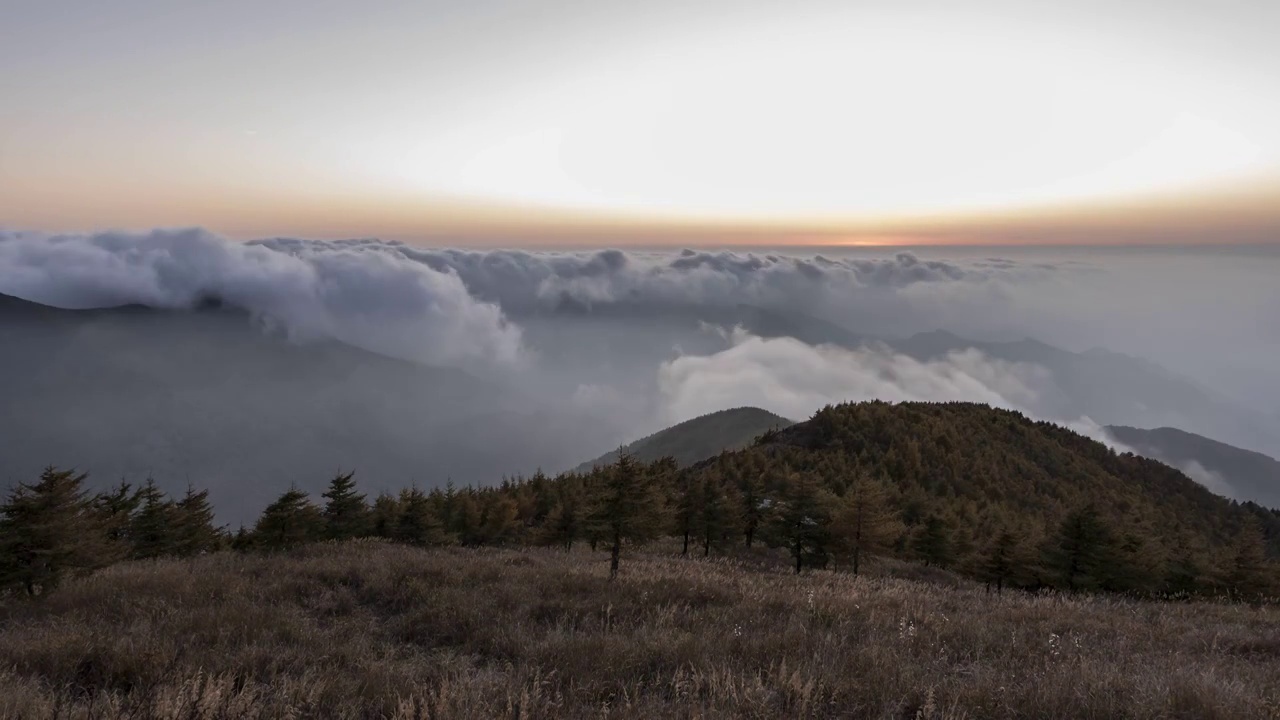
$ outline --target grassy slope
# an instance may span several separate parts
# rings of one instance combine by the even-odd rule
[[[670,427],[623,447],[642,461],[653,461],[668,456],[674,457],[681,466],[691,465],[725,450],[735,450],[750,445],[754,439],[769,430],[791,426],[792,421],[759,408],[741,407],[707,414]],[[593,466],[610,464],[617,460],[617,450],[578,466],[577,471],[588,472]]]
[[[1279,609],[1215,604],[1153,604],[1109,598],[984,593],[980,586],[945,587],[906,580],[819,572],[796,578],[783,568],[749,567],[733,560],[701,561],[649,554],[626,558],[619,581],[608,583],[606,556],[541,550],[422,550],[365,541],[316,546],[279,558],[219,554],[194,561],[133,562],[109,568],[36,602],[0,597],[0,717],[63,717],[332,717],[587,718],[711,717],[1010,718],[1014,717],[1265,718],[1280,709]]]

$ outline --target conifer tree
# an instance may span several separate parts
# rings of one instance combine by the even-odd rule
[[[800,573],[805,565],[822,566],[828,561],[832,542],[830,523],[833,502],[831,496],[819,486],[815,477],[811,474],[794,472],[787,476],[776,500],[776,511],[771,514],[768,530],[770,545],[786,547],[793,560],[796,574]]]
[[[1263,535],[1256,522],[1251,517],[1238,535],[1227,566],[1224,579],[1229,592],[1235,596],[1243,598],[1257,597],[1269,591],[1271,585]]]
[[[470,547],[482,544],[483,540],[482,528],[483,520],[481,509],[476,499],[474,490],[468,488],[456,494],[453,505],[453,513],[451,531],[455,534],[462,545]]]
[[[416,486],[401,492],[399,503],[399,511],[395,535],[397,541],[416,546],[434,546],[447,544],[449,538],[427,496]]]
[[[1021,574],[1024,564],[1020,538],[1012,531],[1002,530],[991,545],[980,569],[980,575],[985,582],[995,584],[997,595],[1001,593],[1005,585],[1016,581]]]
[[[319,509],[309,502],[307,495],[296,487],[292,487],[264,509],[253,532],[255,546],[265,550],[280,550],[287,549],[320,539],[323,535],[324,519]]]
[[[1111,563],[1112,537],[1111,533],[1094,506],[1090,504],[1069,513],[1060,524],[1055,542],[1051,545],[1048,559],[1050,566],[1057,571],[1062,582],[1068,590],[1090,589],[1097,588],[1102,584]]]
[[[516,502],[507,493],[491,493],[486,503],[483,515],[481,535],[485,543],[496,545],[500,545],[515,541],[520,534],[521,526],[519,519],[519,508]]]
[[[366,496],[356,491],[352,473],[340,474],[331,479],[328,489],[321,495],[327,500],[323,512],[325,523],[325,536],[329,539],[340,540],[365,536],[371,529],[370,512],[366,502]]]
[[[698,508],[697,522],[699,538],[703,546],[703,557],[709,556],[712,549],[721,547],[725,538],[737,530],[739,524],[738,507],[740,507],[725,489],[719,477],[715,475],[704,475],[699,484],[701,501]]]
[[[113,562],[126,558],[131,554],[130,529],[133,515],[139,507],[140,498],[129,483],[122,480],[118,485],[108,491],[100,493],[93,499],[93,508],[99,517],[105,538],[104,559]]]
[[[138,559],[155,558],[175,553],[174,503],[166,499],[153,480],[149,479],[138,493],[138,508],[130,525],[129,534],[132,544],[132,557]]]
[[[401,510],[399,502],[396,497],[387,493],[380,493],[374,502],[370,513],[371,517],[370,521],[372,532],[374,536],[387,539],[395,539]]]
[[[945,567],[951,562],[952,554],[950,532],[944,520],[936,514],[929,514],[912,542],[914,554],[926,565]]]
[[[690,473],[682,473],[677,477],[675,485],[675,495],[673,499],[673,528],[678,536],[682,537],[682,555],[688,556],[690,540],[694,533],[704,500],[705,476],[711,474],[710,470],[698,477]]]
[[[751,548],[759,529],[767,524],[769,520],[769,501],[763,475],[748,468],[740,477],[738,498],[741,509],[740,515],[744,540],[747,548]]]
[[[854,479],[841,501],[835,516],[834,529],[841,550],[848,555],[854,576],[859,574],[861,561],[864,556],[882,551],[900,533],[901,525],[888,505],[888,500],[882,485],[859,473]]]
[[[172,510],[173,526],[172,531],[173,537],[172,548],[174,554],[183,557],[190,557],[217,550],[222,544],[222,531],[214,525],[214,512],[208,501],[208,490],[196,491],[189,485],[184,497],[175,504]]]
[[[643,466],[630,454],[620,450],[617,462],[601,471],[601,482],[598,489],[599,495],[590,522],[610,549],[610,580],[617,577],[623,543],[642,544],[662,533],[665,517],[664,499],[651,473],[652,469]]]
[[[9,493],[7,500],[0,508],[0,587],[19,585],[30,595],[48,591],[69,575],[82,574],[105,564],[106,539],[100,516],[94,509],[83,487],[86,475],[48,467],[34,486],[21,483]]]

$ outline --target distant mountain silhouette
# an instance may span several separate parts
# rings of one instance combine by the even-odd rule
[[[1264,454],[1240,448],[1199,435],[1170,427],[1165,427],[1148,430],[1123,426],[1109,426],[1105,429],[1116,440],[1138,453],[1161,461],[1184,470],[1194,477],[1198,469],[1214,474],[1229,486],[1233,497],[1251,500],[1273,508],[1280,508],[1280,461]]]
[[[1040,394],[1040,415],[1066,420],[1088,417],[1098,423],[1144,427],[1177,426],[1197,432],[1230,438],[1239,443],[1268,449],[1280,447],[1280,424],[1253,411],[1241,407],[1152,361],[1097,348],[1077,354],[1030,338],[1009,342],[975,342],[941,330],[884,342],[894,350],[920,360],[932,360],[972,348],[992,358],[1015,363],[1031,363],[1049,370],[1058,392]]]
[[[335,341],[295,342],[255,324],[247,313],[211,301],[190,312],[132,307],[67,311],[0,295],[0,486],[35,478],[42,467],[52,464],[87,471],[98,488],[124,477],[136,483],[152,475],[169,492],[184,491],[188,483],[210,488],[215,505],[230,522],[249,518],[292,483],[314,492],[339,470],[355,470],[365,487],[435,486],[450,478],[459,483],[485,483],[523,468],[568,466],[580,459],[581,447],[592,444],[591,421],[558,415],[523,397],[519,389],[483,381],[457,369],[424,366],[371,353]],[[605,443],[610,434],[602,433],[593,443]]]
[[[747,446],[767,431],[789,427],[793,421],[761,409],[752,407],[741,407],[708,414],[680,423],[624,446],[623,450],[644,461],[651,461],[670,456],[681,466],[688,466],[727,450],[736,450]],[[608,465],[617,460],[618,454],[617,449],[579,466],[577,470],[581,472],[589,471],[592,467]]]

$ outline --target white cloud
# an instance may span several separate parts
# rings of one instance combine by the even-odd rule
[[[969,401],[1022,410],[1035,409],[1043,393],[1055,391],[1049,372],[1036,365],[995,360],[973,350],[953,353],[941,360],[922,362],[880,347],[853,350],[832,346],[812,346],[791,338],[764,339],[735,330],[731,348],[706,356],[682,356],[662,365],[658,380],[665,420],[673,423],[720,409],[746,405],[757,406],[794,419],[804,419],[828,403],[877,399],[889,401]]]
[[[198,229],[54,236],[20,233],[0,233],[0,292],[51,305],[74,308],[140,304],[163,308],[188,308],[211,296],[281,325],[297,338],[332,338],[387,355],[434,364],[507,365],[521,360],[521,330],[507,321],[498,305],[475,299],[457,274],[412,261],[383,244],[296,242],[276,249],[267,244],[239,244]]]

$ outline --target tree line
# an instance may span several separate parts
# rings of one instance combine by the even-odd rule
[[[85,475],[49,468],[34,485],[19,484],[0,507],[0,585],[38,592],[66,577],[128,558],[185,557],[222,549],[271,552],[320,541],[373,537],[416,546],[543,545],[571,549],[580,542],[610,555],[610,577],[617,575],[624,550],[664,537],[673,537],[683,555],[735,554],[763,547],[785,552],[795,572],[824,567],[859,574],[871,557],[892,557],[950,570],[986,582],[993,590],[1050,588],[1156,595],[1224,594],[1257,599],[1276,593],[1275,512],[1204,496],[1143,461],[1096,448],[1005,411],[976,412],[960,403],[910,409],[922,414],[904,419],[901,405],[868,403],[825,408],[807,423],[764,435],[753,447],[682,468],[669,458],[647,463],[621,452],[615,463],[587,471],[505,479],[496,487],[409,488],[368,498],[350,473],[336,475],[317,499],[294,487],[269,504],[252,527],[216,528],[206,492],[190,489],[180,498],[167,498],[150,481],[137,489],[125,484],[92,496],[84,487]],[[954,412],[967,424],[968,441],[956,435]]]

